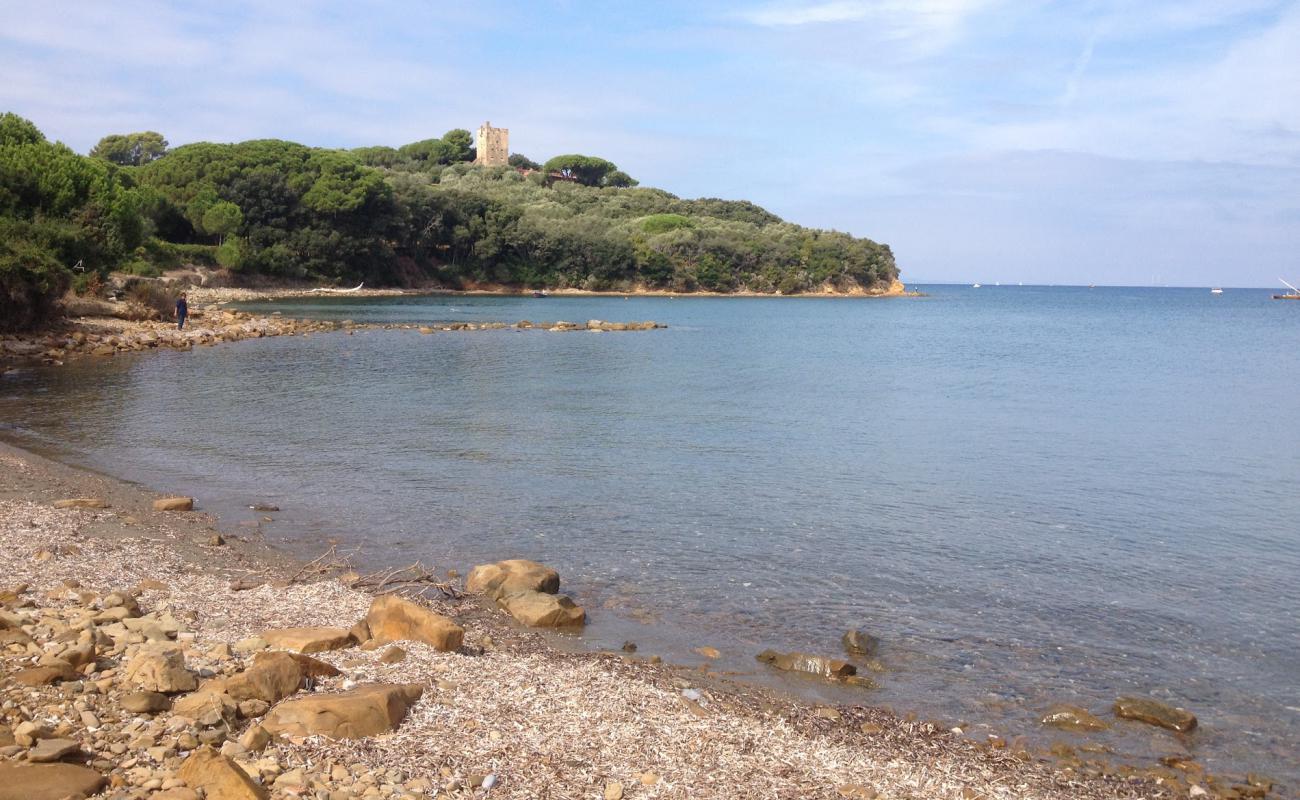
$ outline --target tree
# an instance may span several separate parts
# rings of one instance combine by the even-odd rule
[[[25,144],[35,144],[45,142],[45,138],[38,128],[30,121],[11,112],[6,112],[0,116],[0,146],[13,146]]]
[[[519,169],[536,170],[541,170],[540,164],[519,153],[509,154],[508,161],[509,166]]]
[[[236,204],[226,201],[219,201],[209,206],[202,218],[202,227],[207,233],[218,237],[218,244],[224,243],[225,237],[236,231],[243,222],[243,214]]]
[[[122,166],[140,166],[162,157],[167,151],[168,143],[160,133],[149,131],[119,135],[115,134],[103,137],[90,152],[91,157],[100,158]]]
[[[637,186],[638,182],[625,172],[619,170],[615,170],[602,177],[601,185],[609,187],[628,188]]]
[[[546,173],[555,173],[588,186],[599,186],[608,174],[618,171],[617,165],[600,158],[576,154],[568,154],[555,157],[547,161],[543,168]]]

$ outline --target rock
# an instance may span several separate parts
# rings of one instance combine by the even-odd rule
[[[187,497],[172,497],[155,500],[152,507],[156,511],[189,511],[193,510],[194,502],[193,498]]]
[[[207,545],[215,547],[224,546],[227,542],[220,533],[211,535],[207,541]]]
[[[856,667],[846,662],[798,652],[782,653],[766,649],[755,658],[780,670],[803,672],[831,679],[841,679],[856,674]]]
[[[622,800],[624,793],[624,788],[621,782],[610,782],[605,785],[603,794],[604,800]]]
[[[225,693],[215,691],[205,690],[189,694],[175,701],[172,710],[173,714],[194,720],[200,727],[209,728],[221,725],[232,726],[237,716],[237,702]]]
[[[464,630],[451,620],[411,601],[389,594],[375,598],[366,617],[366,621],[373,639],[380,642],[401,641],[405,640],[423,642],[441,651],[448,652],[458,650],[463,644]]]
[[[497,603],[520,622],[530,627],[566,627],[585,625],[585,610],[566,596],[528,590],[515,592],[498,598]]]
[[[259,654],[253,666],[234,676],[215,682],[236,701],[259,700],[273,704],[297,692],[303,684],[304,674],[296,661],[286,653],[272,653],[264,652]]]
[[[708,659],[717,659],[721,657],[720,651],[713,647],[709,646],[703,646],[701,647],[694,648],[694,652]]]
[[[350,647],[356,642],[346,629],[327,627],[303,627],[268,630],[259,635],[270,646],[302,653],[322,652]]]
[[[139,714],[156,713],[169,710],[173,704],[166,694],[154,691],[138,691],[124,695],[120,702],[121,707],[128,711]]]
[[[153,644],[142,646],[126,665],[125,681],[148,691],[171,693],[193,691],[197,686],[196,675],[185,668],[183,652],[177,647],[172,645]]]
[[[247,750],[253,752],[259,752],[264,749],[271,739],[270,733],[261,725],[251,725],[241,736],[238,743]]]
[[[1086,710],[1080,707],[1066,704],[1059,704],[1051,707],[1041,719],[1041,724],[1063,730],[1080,732],[1099,731],[1108,729],[1109,725]]]
[[[110,507],[107,502],[98,498],[69,498],[55,501],[52,506],[57,509],[79,508],[90,509],[104,509]]]
[[[263,721],[263,726],[269,733],[296,736],[322,735],[332,738],[360,738],[395,730],[404,718],[408,710],[421,696],[423,688],[418,685],[371,684],[340,693],[320,694],[284,701],[273,709]]]
[[[74,669],[82,667],[88,664],[93,664],[97,658],[97,652],[93,642],[87,641],[70,646],[61,653],[59,657],[70,664]]]
[[[390,664],[399,662],[406,659],[407,652],[399,647],[394,646],[388,648],[378,659],[380,663]]]
[[[69,755],[79,751],[79,744],[75,740],[60,738],[40,739],[28,753],[28,761],[36,763],[45,763],[58,761]]]
[[[18,683],[29,686],[38,686],[49,685],[61,681],[73,680],[77,674],[70,664],[64,663],[60,665],[49,665],[33,667],[20,670],[12,674],[12,679]]]
[[[191,754],[180,767],[177,775],[191,789],[202,789],[207,800],[267,800],[268,794],[264,788],[255,782],[234,762],[218,753],[210,747],[202,747]]]
[[[849,654],[870,657],[875,654],[879,646],[879,639],[861,630],[849,630],[843,634],[841,641],[845,649]]]
[[[1139,721],[1180,732],[1192,731],[1198,725],[1197,718],[1192,713],[1149,698],[1129,697],[1121,697],[1115,701],[1114,712],[1117,717]]]
[[[10,762],[0,762],[0,800],[63,800],[70,797],[83,797],[96,794],[107,782],[105,777],[95,770],[73,764],[21,764]]]
[[[476,566],[470,573],[466,582],[466,591],[486,594],[495,599],[505,594],[527,590],[553,594],[559,592],[560,578],[555,570],[533,561],[521,559],[512,559]]]

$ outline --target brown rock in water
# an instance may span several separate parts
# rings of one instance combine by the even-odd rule
[[[0,800],[64,800],[70,797],[82,797],[96,794],[107,782],[106,778],[95,770],[73,764],[24,764],[9,762],[0,762]]]
[[[713,647],[709,646],[702,646],[700,647],[694,648],[694,652],[708,659],[718,659],[721,655],[720,651]]]
[[[451,620],[411,601],[389,594],[375,598],[365,619],[372,638],[379,643],[405,640],[423,642],[438,650],[447,652],[459,649],[463,643],[464,630]]]
[[[193,691],[197,686],[196,675],[185,668],[183,652],[175,645],[154,644],[142,646],[127,664],[125,676],[126,682],[146,690],[165,693],[171,693]]]
[[[1197,718],[1192,713],[1149,698],[1121,697],[1115,702],[1114,711],[1117,717],[1139,721],[1180,732],[1192,731],[1198,724]]]
[[[480,565],[471,570],[466,582],[466,591],[486,594],[495,599],[503,595],[519,591],[534,591],[553,594],[559,591],[560,579],[556,571],[537,562],[521,559],[512,559],[489,564]]]
[[[42,686],[75,679],[77,674],[70,664],[64,662],[60,664],[50,664],[23,669],[13,673],[12,678],[15,682],[28,686]]]
[[[555,628],[585,625],[585,610],[566,596],[545,593],[538,591],[517,591],[497,598],[497,603],[517,620],[530,627],[544,627]]]
[[[234,762],[218,753],[210,747],[204,746],[193,752],[180,767],[176,776],[192,789],[203,789],[208,800],[267,800],[268,796],[266,789],[256,783]]]
[[[873,656],[879,648],[879,639],[861,630],[849,630],[843,634],[841,641],[848,654],[869,657]]]
[[[139,691],[127,694],[122,697],[120,704],[124,709],[133,713],[156,713],[169,710],[172,705],[170,698],[160,692],[150,691]]]
[[[797,652],[781,653],[771,650],[765,650],[756,657],[760,662],[767,663],[776,668],[787,671],[803,672],[829,679],[842,679],[856,674],[856,667],[844,661]]]
[[[1066,704],[1059,704],[1051,707],[1041,719],[1041,724],[1063,730],[1081,732],[1108,730],[1109,725],[1086,710],[1080,707]]]
[[[356,642],[346,629],[327,627],[303,627],[268,630],[258,635],[270,646],[302,653],[320,652],[348,648]]]
[[[172,497],[155,500],[152,507],[156,511],[189,511],[193,510],[194,502],[193,498],[187,497]]]
[[[340,693],[318,694],[282,702],[267,715],[262,724],[269,733],[296,736],[322,735],[332,738],[361,738],[395,730],[404,718],[408,710],[421,696],[423,688],[415,684],[399,685],[371,684]]]
[[[90,509],[104,509],[110,507],[107,502],[98,498],[69,498],[55,501],[52,506],[57,509],[79,508]]]

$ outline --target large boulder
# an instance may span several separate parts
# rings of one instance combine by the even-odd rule
[[[462,647],[464,630],[451,620],[409,600],[390,594],[375,598],[365,619],[372,639],[381,642],[401,641],[405,640],[423,642],[441,651],[454,651]]]
[[[273,704],[297,692],[307,680],[341,674],[333,666],[301,654],[284,652],[261,652],[256,655],[253,666],[231,677],[217,679],[204,683],[204,689],[224,692],[236,701],[259,700]]]
[[[260,634],[260,638],[266,641],[269,646],[301,653],[321,652],[346,648],[356,643],[349,631],[341,628],[325,627],[300,627],[268,630]]]
[[[553,628],[579,626],[585,624],[585,610],[566,596],[546,593],[538,591],[525,590],[511,593],[501,596],[497,599],[498,604],[518,621],[530,627],[549,627]]]
[[[323,693],[284,701],[271,710],[261,725],[270,733],[297,736],[321,735],[338,739],[362,738],[394,730],[398,727],[409,709],[421,696],[423,687],[413,684],[370,684],[340,693]]]
[[[180,767],[178,776],[190,789],[204,789],[206,800],[268,800],[267,790],[255,782],[234,762],[207,746],[203,746],[193,752]]]
[[[521,559],[511,559],[474,567],[467,578],[466,590],[473,593],[484,593],[495,599],[506,594],[522,591],[534,591],[551,594],[558,593],[561,578],[556,571],[537,562]]]
[[[236,719],[238,707],[236,701],[230,696],[222,692],[207,690],[201,690],[180,698],[173,703],[172,711],[174,715],[191,719],[201,727],[215,727],[220,725],[231,726]]]
[[[93,769],[71,764],[25,764],[9,762],[0,762],[0,800],[63,800],[69,797],[82,797],[96,794],[107,782],[104,776]]]
[[[1195,728],[1198,723],[1196,716],[1190,712],[1149,698],[1133,697],[1121,697],[1115,701],[1114,710],[1117,717],[1134,720],[1180,732],[1188,732]]]
[[[175,645],[154,644],[142,646],[128,662],[125,677],[127,682],[144,690],[165,693],[172,693],[192,691],[197,687],[197,679],[194,673],[186,669],[183,652]]]
[[[856,674],[856,667],[848,662],[798,652],[782,653],[766,649],[755,658],[759,661],[785,671],[802,672],[830,679],[843,679]]]

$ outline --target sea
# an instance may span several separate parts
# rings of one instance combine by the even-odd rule
[[[632,640],[639,651],[830,702],[885,706],[985,739],[991,734],[1036,747],[1096,743],[1147,767],[1163,756],[1190,755],[1213,772],[1265,774],[1294,790],[1300,778],[1300,303],[1273,301],[1266,289],[917,286],[926,296],[894,298],[339,296],[245,305],[256,312],[371,323],[658,321],[668,328],[642,332],[554,333],[537,328],[435,333],[380,329],[251,340],[188,352],[163,351],[15,372],[0,378],[0,427],[14,443],[161,490],[194,496],[236,533],[259,535],[306,558],[335,543],[368,570],[419,562],[439,571],[515,556],[552,564],[590,619],[585,632],[562,637],[564,646],[616,651]],[[840,636],[853,628],[880,638],[878,689],[853,689],[773,674],[753,657],[765,648],[841,656]],[[1201,728],[1187,736],[1112,718],[1110,706],[1119,695],[1147,695],[1196,712]],[[1087,737],[1043,728],[1037,720],[1055,702],[1081,705],[1114,724]],[[694,651],[707,645],[723,654],[715,662]],[[255,503],[279,506],[266,523]]]

